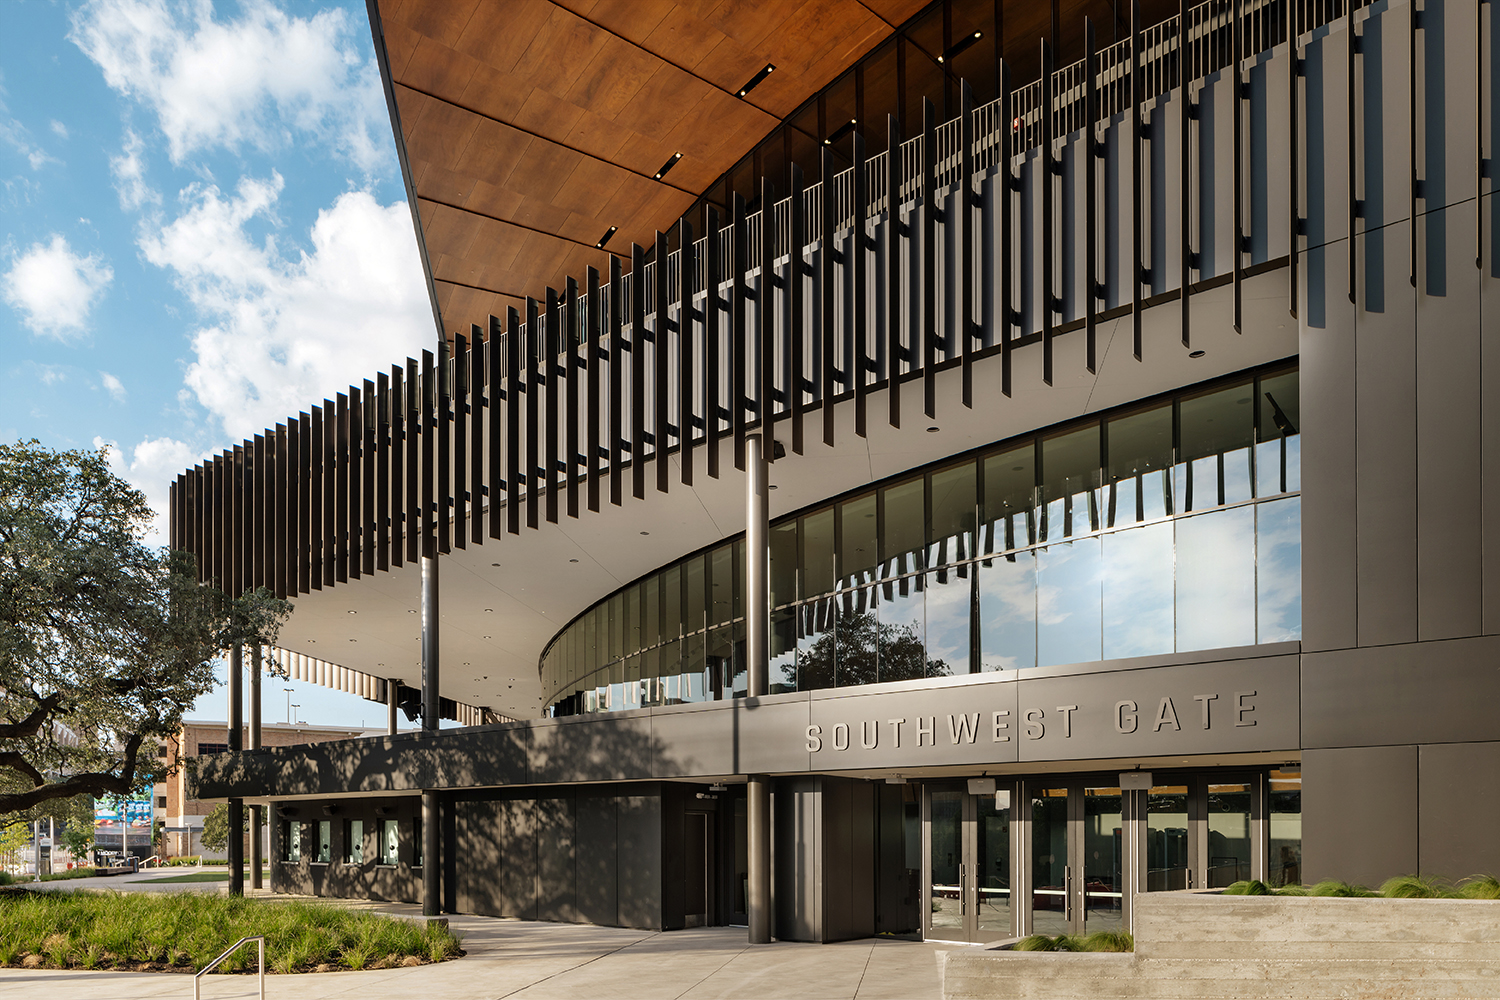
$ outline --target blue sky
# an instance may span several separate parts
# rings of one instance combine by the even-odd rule
[[[164,3],[151,0],[9,0],[0,7],[0,440],[37,438],[55,449],[111,445],[111,462],[163,512],[169,484],[183,468],[430,344],[433,327],[363,3]],[[381,707],[352,696],[297,684],[298,719],[318,724],[383,723]],[[285,720],[284,681],[266,682],[266,720]],[[199,702],[197,717],[225,718],[223,694]],[[165,520],[159,515],[154,542],[162,542]]]

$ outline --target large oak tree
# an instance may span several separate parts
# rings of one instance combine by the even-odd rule
[[[0,826],[46,811],[51,803],[77,795],[128,795],[160,778],[156,747],[177,732],[184,712],[215,685],[212,659],[237,642],[271,643],[291,608],[263,590],[232,597],[197,582],[192,555],[148,547],[143,542],[152,514],[144,496],[110,471],[105,451],[52,451],[32,441],[0,446]]]

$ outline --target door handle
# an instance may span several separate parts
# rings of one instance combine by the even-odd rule
[[[960,891],[961,915],[966,915],[967,911],[968,895],[967,872],[967,866],[963,864],[959,864],[959,887]]]
[[[1071,885],[1072,881],[1071,870],[1071,866],[1065,866],[1064,875],[1064,920],[1069,922],[1072,918],[1071,914],[1072,894]]]

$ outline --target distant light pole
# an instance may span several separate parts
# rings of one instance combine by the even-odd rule
[[[286,692],[287,710],[287,721],[290,726],[291,723],[291,710],[292,706],[290,702],[290,695],[293,691],[293,687],[284,687],[284,691]]]
[[[293,710],[300,708],[300,704],[290,704],[290,709]],[[294,713],[291,718],[291,722],[294,724],[296,721]]]

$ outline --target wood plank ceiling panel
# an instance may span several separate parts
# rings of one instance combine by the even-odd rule
[[[628,259],[630,242],[650,245],[655,230],[667,228],[717,179],[792,111],[888,36],[927,0],[453,0],[377,0],[402,131],[444,327],[450,335],[530,296],[541,297],[591,265],[607,271],[609,251]],[[778,68],[746,101],[735,97],[737,89],[769,62]],[[661,181],[652,177],[672,155],[683,156]],[[605,252],[594,247],[611,226],[619,228]]]

